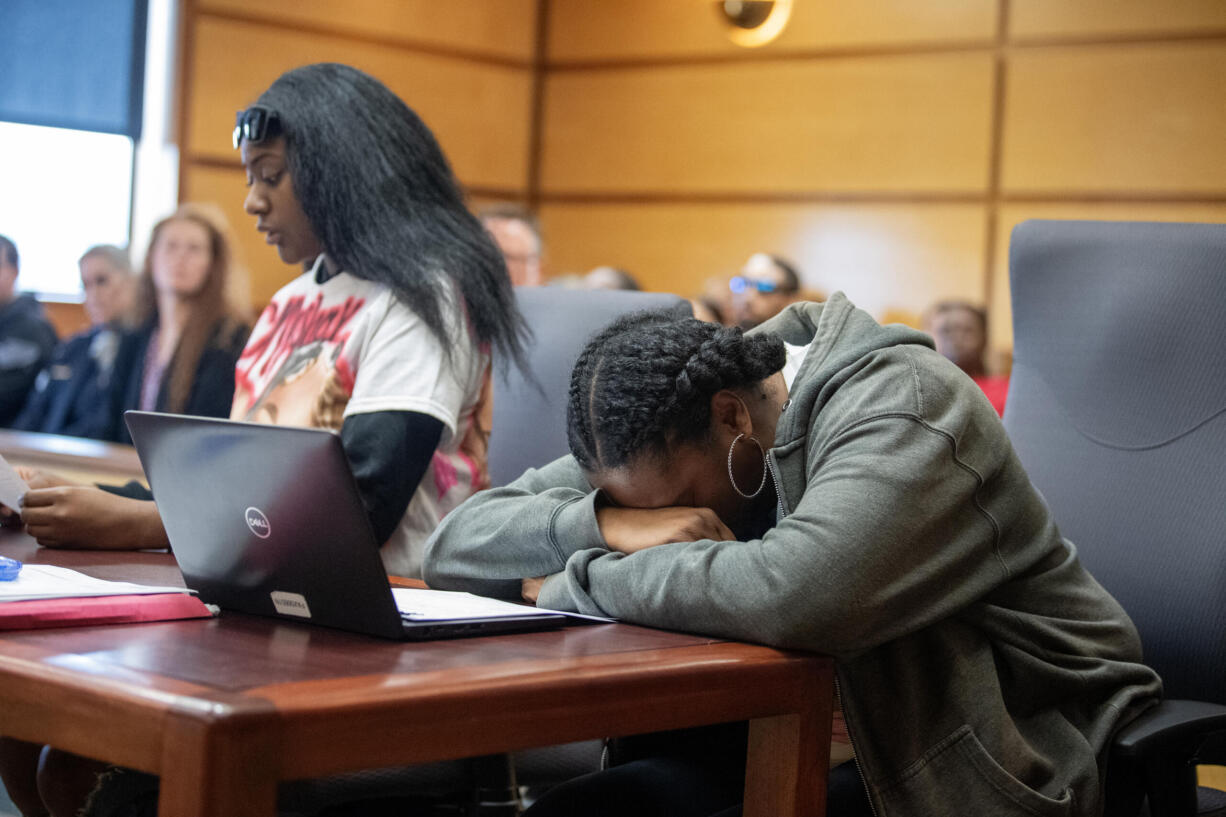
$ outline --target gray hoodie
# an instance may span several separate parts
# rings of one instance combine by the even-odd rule
[[[810,349],[792,385],[769,458],[780,501],[778,523],[759,540],[668,544],[627,556],[607,550],[595,520],[595,494],[572,458],[565,457],[500,489],[479,493],[447,517],[427,545],[425,577],[430,586],[515,597],[521,577],[552,576],[541,590],[540,605],[605,615],[637,623],[826,653],[835,656],[844,715],[878,815],[1092,816],[1101,813],[1102,760],[1115,728],[1158,699],[1161,681],[1141,662],[1140,639],[1124,611],[1079,564],[1073,544],[1061,538],[1039,494],[1031,485],[992,407],[971,380],[933,351],[928,336],[900,325],[881,326],[837,293],[826,304],[795,304],[757,330]]]

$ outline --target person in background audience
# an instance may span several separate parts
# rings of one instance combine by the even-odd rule
[[[27,400],[36,377],[49,361],[57,341],[55,330],[45,318],[41,305],[30,294],[17,295],[16,283],[19,273],[19,255],[17,247],[11,239],[0,234],[0,427],[9,427],[17,417]]]
[[[620,268],[608,266],[600,266],[593,269],[583,278],[583,286],[588,289],[602,289],[640,291],[641,287],[635,278],[627,271]]]
[[[729,286],[733,296],[733,310],[736,323],[743,329],[753,328],[777,314],[796,299],[800,289],[800,276],[795,266],[782,257],[765,253],[756,253],[747,260],[740,274],[730,279]]]
[[[493,238],[503,256],[511,282],[514,286],[539,286],[544,282],[542,270],[543,245],[539,223],[534,215],[526,209],[516,205],[507,204],[494,206],[481,211],[479,215],[481,222]]]
[[[84,297],[84,307],[93,327],[108,326],[122,329],[130,325],[135,307],[137,279],[126,250],[110,245],[97,245],[87,250],[79,261]]]
[[[140,328],[126,337],[117,355],[110,399],[111,415],[108,439],[130,443],[122,412],[129,410],[160,411],[211,417],[227,417],[233,397],[235,364],[251,330],[245,277],[238,268],[228,224],[217,207],[187,203],[155,226],[138,288],[136,319]]]
[[[79,260],[85,308],[92,327],[68,339],[58,346],[50,363],[38,376],[35,387],[21,414],[13,424],[16,429],[99,439],[107,437],[110,421],[108,389],[126,321],[130,321],[136,284],[127,251],[111,245],[98,245],[87,250]]]
[[[963,301],[943,301],[932,306],[925,315],[924,327],[933,337],[937,351],[969,375],[986,395],[999,416],[1003,416],[1008,389],[1008,378],[988,374],[985,360],[988,336],[986,310]]]
[[[711,276],[704,280],[700,294],[693,300],[701,301],[706,310],[706,317],[698,316],[702,320],[712,317],[708,322],[718,323],[725,326],[736,326],[737,299],[740,298],[732,292],[728,277]]]
[[[503,259],[489,234],[465,206],[461,189],[431,131],[409,107],[374,77],[342,64],[316,64],[293,69],[276,80],[238,119],[235,135],[249,187],[244,206],[284,262],[300,269],[262,313],[234,373],[233,418],[335,429],[339,435],[389,573],[418,576],[424,540],[445,513],[487,483],[483,462],[487,434],[476,421],[487,392],[491,350],[523,369],[526,326],[517,309]],[[153,503],[63,483],[28,492],[21,516],[41,544],[103,548],[166,547],[169,540]],[[134,798],[150,806],[156,803],[156,779],[124,769],[98,779],[102,764],[50,749],[38,765],[41,747],[9,739],[0,744],[0,772],[15,802],[38,803],[41,790],[52,817],[75,815],[97,783],[89,814],[129,813]]]

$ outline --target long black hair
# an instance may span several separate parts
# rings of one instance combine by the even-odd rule
[[[286,145],[287,162],[298,201],[329,256],[352,275],[386,285],[421,318],[446,349],[450,349],[443,316],[444,284],[452,281],[458,289],[476,336],[524,369],[523,342],[529,331],[516,307],[503,258],[487,232],[465,206],[463,193],[433,134],[414,111],[380,81],[350,66],[330,62],[299,67],[283,74],[259,98],[257,104],[274,112]]]
[[[711,398],[719,390],[742,388],[756,384],[782,369],[787,358],[782,340],[763,334],[745,336],[739,328],[728,328],[690,318],[677,318],[673,311],[647,311],[624,316],[593,337],[578,358],[571,377],[567,414],[569,448],[581,467],[589,471],[620,467],[643,455],[664,456],[672,447],[705,439],[710,432]]]

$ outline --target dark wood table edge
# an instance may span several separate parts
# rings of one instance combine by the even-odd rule
[[[302,682],[240,693],[222,692],[160,677],[161,688],[85,675],[71,668],[49,667],[33,656],[0,655],[0,683],[14,704],[0,710],[0,734],[52,743],[62,748],[164,776],[162,797],[167,814],[273,814],[277,782],[377,766],[403,765],[580,740],[737,720],[751,720],[750,757],[746,783],[747,803],[772,805],[762,815],[822,814],[827,743],[818,737],[829,731],[833,667],[829,658],[729,642],[660,651],[686,654],[684,665],[610,673],[603,667],[579,690],[565,667],[513,682],[490,680],[459,686],[448,697],[407,686],[391,699],[358,695],[325,709],[307,706],[299,694],[319,688],[320,682]],[[499,713],[475,704],[489,700],[489,686],[498,685]],[[739,690],[747,692],[742,705],[730,707],[726,701]],[[124,742],[109,739],[113,728],[124,730]],[[75,710],[66,719],[61,711],[66,699]],[[576,714],[575,697],[583,695],[582,713]],[[246,792],[240,803],[232,798],[233,791]],[[288,692],[288,707],[277,703]]]

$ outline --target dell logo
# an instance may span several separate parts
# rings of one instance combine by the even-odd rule
[[[245,520],[248,527],[257,537],[264,539],[268,538],[271,534],[271,529],[270,524],[265,514],[257,508],[253,507],[248,507],[245,512]]]

